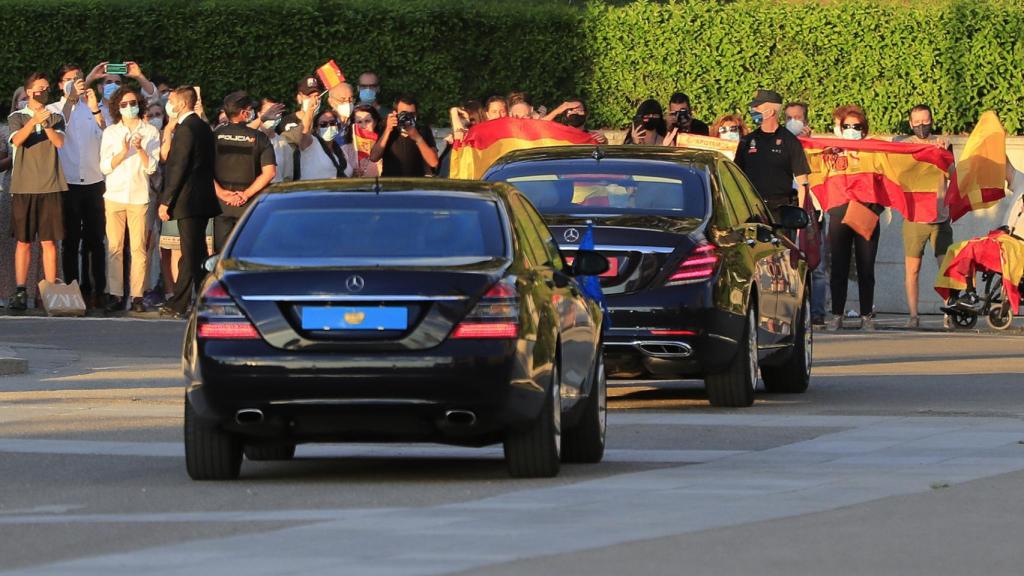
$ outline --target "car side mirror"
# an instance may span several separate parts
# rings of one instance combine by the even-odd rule
[[[603,255],[595,251],[587,250],[578,250],[575,255],[571,268],[571,272],[573,276],[598,276],[606,272],[611,268],[608,259]]]
[[[207,272],[212,273],[215,269],[219,260],[219,255],[215,254],[206,259],[203,266]]]
[[[774,228],[791,229],[804,229],[810,225],[810,220],[806,211],[800,207],[784,205],[780,207],[780,222],[775,224]]]

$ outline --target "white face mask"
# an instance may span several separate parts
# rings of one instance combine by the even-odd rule
[[[735,141],[740,141],[740,136],[739,132],[726,132],[721,134],[721,138],[726,140]]]
[[[801,120],[795,119],[791,119],[786,122],[786,128],[793,134],[799,136],[802,132],[805,126]]]
[[[328,126],[319,129],[319,133],[322,140],[326,142],[330,142],[338,135],[339,131],[337,126]]]
[[[352,103],[343,103],[338,105],[335,109],[339,115],[343,118],[349,118],[352,113],[353,107]]]
[[[842,132],[842,137],[846,139],[855,140],[859,140],[863,138],[863,133],[859,130],[854,129],[850,128],[851,129],[844,129]]]
[[[174,108],[171,102],[167,102],[165,106],[165,111],[169,118],[177,118],[177,113]]]

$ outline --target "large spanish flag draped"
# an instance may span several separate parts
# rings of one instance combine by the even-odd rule
[[[824,210],[856,200],[862,203],[876,203],[897,210],[908,220],[918,222],[934,222],[937,218],[937,194],[954,160],[950,151],[928,144],[897,143],[871,139],[855,140],[824,138],[801,138],[811,169],[809,177],[812,190]]]
[[[935,283],[935,289],[943,299],[948,299],[952,290],[965,290],[967,285],[966,278],[973,278],[978,271],[989,271],[1001,273],[1003,285],[1014,314],[1019,314],[1020,294],[1018,288],[1024,272],[1024,242],[999,229],[984,237],[975,238],[950,246],[939,270]]]
[[[450,177],[454,179],[479,179],[494,162],[503,155],[514,150],[551,146],[579,144],[596,144],[594,138],[587,132],[551,121],[528,119],[502,118],[477,124],[468,130],[463,140],[454,144],[451,160]]]
[[[979,118],[978,123],[970,135],[956,167],[956,187],[951,186],[946,196],[946,202],[949,207],[951,219],[954,221],[970,211],[984,209],[996,204],[1005,197],[1006,163],[1006,150],[1005,146],[1006,134],[995,112],[987,111]]]

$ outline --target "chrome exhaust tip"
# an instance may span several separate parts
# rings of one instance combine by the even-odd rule
[[[677,359],[686,358],[692,356],[693,350],[689,344],[682,342],[648,341],[633,342],[633,344],[638,350],[647,356],[654,358]]]
[[[457,426],[472,426],[477,420],[475,413],[467,410],[448,410],[445,414],[445,422],[450,425]]]
[[[243,409],[236,412],[235,419],[236,423],[243,425],[257,424],[262,423],[264,419],[264,415],[262,411],[258,409]]]

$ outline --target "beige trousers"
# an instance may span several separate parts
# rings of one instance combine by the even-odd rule
[[[117,203],[107,200],[105,204],[107,247],[107,289],[109,294],[119,297],[124,293],[123,271],[125,226],[128,230],[130,246],[130,294],[132,298],[143,298],[148,262],[148,205],[144,204],[137,205]]]

